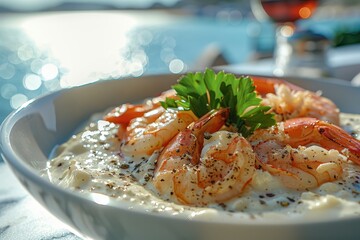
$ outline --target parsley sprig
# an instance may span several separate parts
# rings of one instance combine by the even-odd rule
[[[227,123],[236,127],[241,134],[246,137],[252,134],[256,129],[263,128],[267,128],[275,124],[275,120],[272,114],[268,113],[271,107],[260,105],[262,99],[257,96],[253,82],[250,77],[242,77],[238,78],[234,75],[221,71],[216,74],[212,69],[208,69],[203,73],[199,72],[193,73],[189,73],[179,79],[178,83],[172,86],[180,98],[176,100],[168,98],[160,104],[165,108],[176,108],[180,110],[190,110],[199,118],[214,109],[225,108],[229,108],[231,112]]]

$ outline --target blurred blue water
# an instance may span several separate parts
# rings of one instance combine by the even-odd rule
[[[191,70],[196,62],[208,47],[215,44],[229,63],[234,64],[244,62],[250,59],[255,51],[272,51],[274,44],[273,38],[274,28],[270,23],[260,24],[251,19],[238,19],[228,20],[204,17],[188,16],[160,19],[160,24],[138,24],[124,33],[127,40],[125,45],[118,46],[116,41],[110,43],[115,45],[111,47],[113,59],[102,58],[98,54],[102,51],[93,51],[100,47],[99,39],[92,39],[91,36],[102,35],[105,27],[112,27],[103,38],[117,38],[121,36],[114,34],[125,25],[115,25],[99,26],[82,31],[70,32],[72,25],[76,27],[76,22],[69,25],[63,35],[57,28],[55,32],[45,29],[41,29],[43,23],[65,21],[62,14],[56,19],[44,17],[40,14],[40,20],[26,29],[23,21],[2,16],[0,23],[0,122],[13,110],[17,108],[26,101],[39,95],[65,87],[82,84],[105,78],[117,78],[125,76],[140,76],[145,74],[178,72]],[[348,26],[359,25],[360,19],[336,19],[338,20],[304,21],[299,23],[299,28],[310,28],[320,32],[330,37],[339,26]],[[92,34],[83,43],[76,41],[90,33]],[[50,39],[45,47],[38,43],[45,39]],[[146,22],[148,18],[141,19],[137,14],[136,20]],[[83,13],[79,21],[86,20],[87,15]],[[62,43],[62,38],[67,39],[68,43]],[[59,37],[50,35],[60,32]],[[77,13],[72,13],[69,17],[74,17]],[[19,17],[26,20],[30,17]],[[75,72],[79,75],[70,75]],[[57,43],[51,42],[55,40],[59,41]],[[88,61],[93,58],[95,62]],[[56,27],[61,28],[61,24]],[[73,47],[72,42],[76,43]],[[87,44],[91,47],[86,48]],[[83,66],[89,64],[93,65]]]
[[[168,23],[137,25],[124,33],[128,41],[125,46],[112,42],[112,50],[118,52],[107,64],[115,69],[101,68],[101,61],[97,66],[82,70],[84,80],[80,81],[78,75],[74,77],[68,85],[78,85],[93,81],[99,78],[116,78],[130,75],[137,76],[145,74],[165,73],[174,72],[169,66],[174,59],[181,63],[179,71],[190,70],[198,59],[208,47],[214,44],[223,54],[230,63],[238,63],[247,60],[254,49],[252,40],[248,33],[259,31],[259,26],[252,21],[221,21],[211,18],[181,17]],[[41,31],[42,23],[55,20],[45,17],[38,22],[25,29],[23,22],[11,21],[4,21],[0,26],[0,122],[14,109],[18,107],[25,101],[47,92],[56,90],[63,87],[60,81],[65,76],[69,76],[85,65],[88,59],[92,58],[101,60],[101,56],[95,55],[94,48],[104,48],[98,40],[90,39],[83,40],[91,46],[79,52],[75,51],[82,48],[81,42],[76,46],[62,45],[51,41],[58,39],[47,35],[54,34],[52,29]],[[266,48],[271,49],[273,44],[272,39],[272,28],[267,26],[263,34],[268,41]],[[55,68],[57,76],[48,80],[43,70],[45,65],[49,67]],[[72,37],[68,29],[62,34],[58,35],[66,41]],[[141,58],[140,70],[129,71],[133,67],[132,63],[136,62]],[[109,30],[110,38],[120,38],[122,33],[117,35]],[[87,32],[74,37],[73,42],[77,42]],[[45,47],[38,43],[47,38],[50,39]],[[101,27],[88,30],[101,33]],[[74,64],[70,59],[77,60]],[[35,32],[34,28],[41,28]],[[64,27],[60,24],[57,28]],[[61,45],[64,49],[59,49]]]

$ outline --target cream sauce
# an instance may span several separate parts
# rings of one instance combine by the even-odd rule
[[[189,218],[203,218],[208,220],[215,219],[222,215],[239,218],[258,219],[271,219],[275,216],[280,219],[286,217],[316,218],[325,214],[338,217],[360,215],[360,166],[356,165],[351,162],[345,162],[344,177],[337,181],[325,183],[316,189],[309,191],[294,191],[284,188],[278,180],[267,172],[256,170],[254,177],[241,196],[224,203],[211,205],[205,208],[191,207],[180,205],[163,200],[157,196],[151,182],[154,172],[158,151],[151,156],[142,156],[134,158],[123,156],[120,150],[120,143],[116,136],[117,132],[117,125],[102,120],[91,122],[83,131],[74,136],[67,142],[58,147],[55,152],[55,157],[48,163],[47,174],[52,182],[65,188],[69,188],[82,193],[97,193],[106,195],[117,200],[129,202],[137,206],[141,206],[148,211],[165,212],[172,215],[185,214]],[[360,139],[360,115],[341,114],[341,125],[356,138]]]

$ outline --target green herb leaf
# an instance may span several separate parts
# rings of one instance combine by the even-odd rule
[[[176,100],[168,98],[160,104],[165,108],[176,108],[180,110],[191,110],[197,117],[201,117],[213,109],[226,108],[230,108],[230,114],[228,123],[236,127],[241,134],[246,137],[252,134],[257,128],[267,128],[276,124],[273,114],[268,113],[270,107],[260,105],[262,99],[257,96],[255,91],[255,87],[251,78],[247,77],[242,77],[238,78],[234,75],[222,71],[216,74],[213,70],[208,69],[203,73],[189,73],[181,78],[176,85],[172,86],[181,100]]]

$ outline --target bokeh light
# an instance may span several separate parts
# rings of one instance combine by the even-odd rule
[[[280,31],[282,36],[287,37],[291,37],[294,33],[294,27],[289,25],[284,25],[283,27],[282,25]]]
[[[171,61],[169,65],[169,70],[173,73],[180,73],[185,70],[185,65],[183,61],[179,59],[175,59]]]
[[[27,74],[24,78],[23,83],[24,87],[29,90],[35,90],[39,89],[42,83],[40,76],[33,74]]]
[[[10,100],[10,104],[13,109],[17,109],[18,108],[26,102],[28,101],[28,97],[26,95],[19,93],[14,95],[13,95]]]
[[[299,11],[299,15],[302,19],[306,19],[310,17],[312,13],[311,11],[312,10],[307,7],[302,7]]]
[[[4,63],[0,65],[0,78],[7,79],[11,79],[15,74],[16,69],[15,68],[12,64],[8,63]]]
[[[34,51],[32,47],[28,45],[24,45],[19,48],[18,49],[18,56],[20,60],[25,61],[32,59],[34,56]]]
[[[2,85],[0,91],[1,97],[8,100],[9,99],[15,94],[17,93],[17,88],[14,84],[8,83]]]
[[[51,63],[47,63],[41,67],[40,71],[42,78],[46,81],[54,79],[58,76],[59,72],[58,67],[55,65]]]

